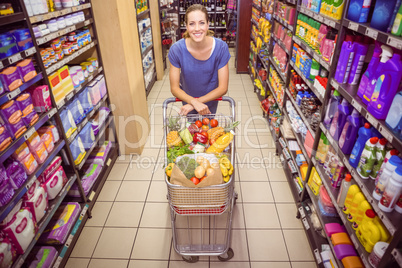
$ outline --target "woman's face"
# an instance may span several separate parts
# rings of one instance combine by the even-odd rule
[[[202,11],[197,10],[189,13],[188,12],[187,18],[188,22],[187,23],[187,30],[192,40],[196,42],[200,42],[204,40],[204,39],[207,34],[209,26],[205,15]]]

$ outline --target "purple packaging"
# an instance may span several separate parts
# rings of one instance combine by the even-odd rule
[[[85,176],[83,177],[81,183],[86,196],[89,192],[101,172],[102,168],[102,165],[96,164],[90,164],[89,166],[85,165]],[[80,197],[80,192],[77,184],[75,182],[68,193],[69,196],[76,197]]]
[[[52,219],[43,233],[39,240],[41,243],[52,244],[64,244],[76,220],[79,216],[81,209],[79,203],[73,202],[69,202],[67,203],[62,203],[58,209],[55,213]]]
[[[5,90],[1,81],[1,78],[0,81],[0,94],[2,94],[6,91]]]
[[[30,94],[28,93],[22,93],[24,94],[20,94],[16,99],[16,102],[23,115],[24,116],[25,116],[31,112],[34,108],[33,102]]]
[[[99,164],[102,166],[103,166],[107,158],[109,152],[112,146],[112,142],[110,141],[105,141],[102,146],[97,147],[92,151],[87,160],[87,163],[94,163]]]
[[[4,180],[0,185],[0,206],[4,206],[9,203],[9,202],[12,198],[14,195],[14,190],[8,180]]]
[[[3,151],[11,144],[12,140],[11,136],[9,132],[6,127],[0,124],[0,152]]]
[[[357,256],[354,246],[347,244],[341,244],[334,246],[334,251],[337,259],[341,260],[346,257],[351,256]]]
[[[22,113],[17,104],[16,102],[17,101],[11,100],[0,106],[0,114],[1,118],[6,122],[11,124],[15,124],[18,120],[19,121],[22,116]]]
[[[41,267],[45,268],[48,267],[52,267],[53,264],[58,256],[58,252],[54,247],[48,246],[42,246],[34,248],[34,252],[37,252],[33,261],[30,263],[29,268],[34,268]]]
[[[27,179],[27,175],[21,163],[18,162],[9,158],[5,161],[4,166],[11,185],[14,189],[17,189],[21,187]]]
[[[22,119],[24,123],[27,127],[34,125],[38,120],[39,119],[39,115],[37,114],[35,110],[31,110],[33,111],[27,115],[23,117],[22,118]]]
[[[4,163],[0,163],[0,186],[5,180],[6,182],[8,177],[7,176],[6,170],[3,164]]]
[[[32,59],[26,59],[19,62],[18,62],[17,66],[18,71],[23,79],[24,82],[26,82],[30,80],[36,76],[37,74],[33,64]]]
[[[22,118],[20,118],[19,121],[16,122],[16,124],[4,123],[5,128],[6,127],[10,134],[13,138],[17,138],[23,134],[27,129],[25,126],[24,121],[23,123]]]
[[[5,90],[8,91],[12,91],[16,89],[22,85],[23,83],[22,78],[19,71],[17,67],[13,66],[12,66],[3,70],[0,74],[0,79],[2,83]]]

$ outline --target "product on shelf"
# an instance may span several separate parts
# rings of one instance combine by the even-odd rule
[[[370,254],[368,258],[369,263],[373,266],[371,267],[377,267],[379,263],[384,255],[386,250],[389,245],[389,243],[380,241],[375,244],[373,250]]]
[[[8,131],[5,126],[1,125],[0,126],[0,152],[4,151],[12,142],[12,139]]]
[[[11,242],[8,238],[4,237],[3,237],[1,238],[0,239],[0,254],[4,257],[0,260],[0,264],[2,267],[6,267],[11,266],[16,258],[17,254],[15,249]]]
[[[152,45],[152,35],[151,28],[150,28],[145,31],[146,32],[141,33],[140,40],[140,44],[142,54],[146,49]]]
[[[0,34],[0,59],[11,56],[19,52],[21,52],[30,48],[34,46],[33,45],[32,38],[28,29],[24,28],[25,29],[17,29],[10,32],[8,32]]]
[[[345,2],[345,0],[336,0],[332,1],[328,0],[321,0],[320,14],[330,17],[336,20],[340,20],[342,17],[343,10]]]
[[[402,166],[402,159],[396,155],[400,154],[396,150],[392,150],[387,153],[387,154],[382,165],[375,181],[375,188],[372,194],[373,196],[376,200],[380,200],[384,192],[386,186],[393,173],[398,167]]]
[[[26,173],[21,163],[17,161],[13,160],[9,158],[4,162],[4,166],[6,170],[6,173],[8,178],[8,182],[15,190],[20,188],[28,178]]]
[[[378,205],[380,209],[386,212],[390,212],[394,209],[396,204],[399,200],[400,196],[402,192],[402,166],[399,166],[392,174],[387,183],[385,187],[384,192],[382,196]]]
[[[346,154],[350,154],[352,151],[354,144],[355,140],[356,141],[359,129],[361,126],[362,119],[359,114],[357,110],[353,109],[352,114],[347,116],[347,120],[344,126],[340,135],[339,142],[339,146],[343,153]]]
[[[88,195],[90,190],[94,184],[100,174],[102,169],[102,165],[100,164],[90,164],[85,166],[84,165],[85,174],[83,177],[81,182],[85,195]],[[80,193],[78,185],[75,183],[71,188],[67,195],[75,197],[80,197]]]
[[[81,139],[85,150],[89,150],[91,148],[95,141],[95,136],[94,132],[90,123],[87,123],[82,129],[79,135]]]
[[[48,176],[49,177],[44,183],[46,186],[48,198],[50,200],[52,200],[57,197],[57,196],[60,192],[68,180],[66,175],[62,166],[59,166],[53,173]]]
[[[41,266],[44,267],[52,267],[53,263],[55,262],[57,258],[59,253],[54,247],[48,246],[38,246],[33,249],[33,253],[37,252],[35,253],[37,254],[32,254],[32,259],[30,263],[29,264],[29,268],[36,268]]]
[[[46,214],[48,206],[48,199],[46,190],[45,186],[39,185],[34,191],[33,196],[29,199],[24,201],[23,203],[24,207],[28,207],[31,212],[32,212],[33,218],[35,222],[39,223],[42,218]]]
[[[318,173],[315,168],[316,167],[313,167],[308,181],[308,185],[312,191],[313,191],[314,195],[318,195],[320,186],[322,185],[322,181]]]
[[[341,134],[341,132],[346,123],[347,118],[351,113],[352,112],[350,104],[348,103],[346,99],[343,99],[341,103],[341,104],[338,105],[338,109],[336,111],[330,126],[329,132],[333,138],[337,141],[338,141]]]
[[[95,135],[97,135],[102,125],[105,123],[108,116],[110,112],[109,108],[105,107],[101,107],[98,112],[95,115],[90,121],[93,130]]]
[[[135,0],[135,5],[137,13],[138,14],[139,14],[147,10],[148,8],[148,1],[146,0]]]
[[[277,1],[274,6],[274,14],[282,19],[289,24],[292,25],[294,22],[296,10],[295,6],[288,5],[284,3]]]
[[[64,131],[65,131],[66,138],[69,138],[77,129],[77,127],[74,121],[74,119],[70,110],[66,107],[64,107],[60,113],[60,117],[62,121]]]
[[[84,148],[84,146],[80,137],[81,136],[77,136],[70,145],[70,148],[72,156],[74,160],[75,165],[79,165],[84,158],[86,154],[86,152]]]

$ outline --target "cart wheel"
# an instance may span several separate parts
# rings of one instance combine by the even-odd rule
[[[227,261],[233,258],[234,254],[234,250],[233,252],[232,248],[229,248],[227,252],[224,254],[220,256],[218,256],[218,259],[221,261]]]
[[[182,259],[187,262],[190,263],[195,263],[199,261],[199,256],[190,256],[188,257],[182,256]]]

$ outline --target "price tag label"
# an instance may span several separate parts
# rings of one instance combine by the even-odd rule
[[[12,56],[11,56],[8,58],[9,64],[12,64],[20,60],[22,60],[21,54],[19,53],[16,54]]]
[[[75,31],[76,29],[76,25],[74,25],[70,27],[70,31]]]
[[[58,268],[60,265],[63,258],[60,256],[58,256],[56,261],[54,265],[53,264],[53,268]]]
[[[26,186],[26,189],[29,189],[33,184],[36,180],[37,178],[35,174],[30,180]]]
[[[16,265],[16,267],[22,267],[22,265],[23,265],[25,261],[23,257],[21,257]]]
[[[108,160],[106,164],[107,166],[111,166],[110,165],[112,161],[111,157],[110,159],[109,157]]]
[[[330,20],[328,20],[328,25],[333,28],[336,28],[336,23],[334,21]]]
[[[315,248],[314,253],[317,263],[318,264],[322,263],[322,260],[320,254],[320,252],[317,248],[316,250]]]
[[[86,26],[90,24],[90,20],[87,20],[84,22],[84,26]]]
[[[24,136],[25,140],[28,140],[30,136],[31,137],[32,136],[35,131],[36,131],[34,127],[30,128],[27,132],[25,132]]]
[[[69,100],[74,96],[74,92],[72,92],[67,95],[67,100]]]
[[[349,171],[353,169],[352,168],[350,164],[349,163],[348,158],[347,160],[346,156],[344,156],[343,161],[344,164]]]
[[[402,49],[402,40],[394,37],[389,36],[387,40],[387,44],[400,50]]]
[[[101,67],[103,66],[99,67],[98,72],[99,73],[103,71],[103,67]]]
[[[83,124],[81,124],[83,128],[88,122],[88,118],[85,118],[82,123]]]
[[[26,57],[31,55],[35,53],[36,52],[36,48],[34,47],[32,47],[26,50],[25,51],[25,55]]]
[[[355,169],[352,169],[351,172],[352,177],[356,179],[360,180],[360,178]]]
[[[293,161],[288,161],[288,165],[292,173],[297,173],[297,169]]]
[[[333,79],[331,79],[331,85],[337,90],[339,90],[339,84]]]
[[[306,218],[303,218],[302,221],[304,226],[306,230],[309,230],[310,228],[310,226]]]
[[[360,247],[359,246],[359,241],[358,243],[357,239],[355,235],[352,235],[350,236],[353,243],[356,248]]]
[[[93,75],[90,75],[88,78],[88,82],[92,81],[93,79]]]
[[[378,127],[378,123],[377,119],[374,118],[371,114],[367,113],[366,116],[367,121],[371,124],[372,124],[373,127],[376,128]]]
[[[92,110],[89,114],[89,118],[90,118],[94,115],[95,111],[96,110]]]
[[[57,109],[59,110],[64,106],[65,102],[64,98],[63,100],[60,101],[57,105]]]
[[[54,108],[50,110],[48,114],[48,119],[52,118],[56,112],[57,110]]]
[[[375,40],[377,39],[378,35],[378,31],[370,28],[367,28],[365,33],[366,35],[367,36],[373,38]]]
[[[305,214],[303,207],[302,206],[298,208],[299,212],[301,216],[301,218],[305,218],[306,215]]]
[[[313,58],[318,62],[320,62],[321,59],[319,57],[315,52],[313,55]]]
[[[309,10],[307,10],[307,15],[311,17],[313,17],[313,12]]]
[[[0,59],[0,69],[3,69],[4,67],[3,63]]]
[[[354,31],[357,31],[359,26],[358,24],[350,21],[349,24],[348,28]]]
[[[360,114],[362,110],[362,107],[354,98],[352,101],[352,105]]]
[[[16,89],[7,95],[8,99],[10,100],[12,99],[21,93],[21,92],[20,88],[18,88]]]
[[[392,143],[393,139],[393,135],[386,129],[386,127],[381,125],[379,129],[380,133],[382,134],[384,138],[386,138],[388,142]]]
[[[370,267],[370,265],[366,258],[365,257],[363,253],[360,255],[361,260],[363,261],[364,267]]]
[[[311,49],[307,46],[306,45],[305,49],[308,54],[312,54],[312,53]]]

